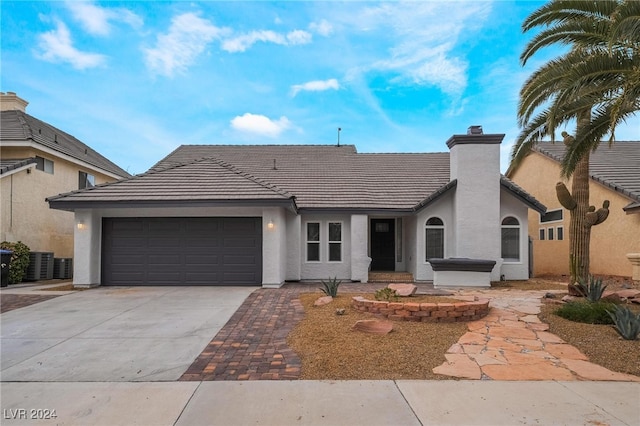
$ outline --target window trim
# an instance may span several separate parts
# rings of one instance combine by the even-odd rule
[[[304,229],[305,231],[305,263],[322,263],[322,252],[321,248],[322,232],[322,225],[320,221],[309,221],[305,223]],[[310,224],[318,224],[318,241],[312,240],[311,241],[307,238],[309,237],[308,228]],[[318,247],[318,260],[309,260],[309,249],[308,251],[309,244],[316,244]]]
[[[327,237],[327,263],[343,263],[344,253],[343,254],[344,240],[343,236],[344,226],[343,221],[327,221],[327,229],[326,233]],[[340,224],[340,240],[330,240],[330,229],[332,224]],[[340,260],[331,260],[331,244],[340,244]]]
[[[522,235],[522,220],[516,216],[512,214],[508,214],[501,219],[500,224],[500,229],[501,233],[500,237],[501,249],[501,256],[504,264],[523,264]],[[518,259],[512,258],[507,258],[503,257],[503,252],[502,248],[503,242],[503,229],[518,229]],[[514,218],[518,223],[518,225],[503,225],[503,222],[509,218]]]
[[[446,223],[441,216],[434,215],[428,217],[425,221],[423,236],[423,241],[424,253],[423,260],[424,264],[430,264],[427,257],[427,238],[426,231],[429,229],[437,229],[442,230],[442,251],[443,257],[446,257],[447,250],[446,231]],[[430,219],[439,219],[442,223],[442,225],[427,225]]]

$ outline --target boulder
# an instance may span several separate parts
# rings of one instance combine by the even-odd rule
[[[381,320],[372,319],[370,320],[360,320],[356,322],[352,328],[352,330],[365,332],[366,333],[383,335],[389,333],[393,328],[393,323],[389,321],[385,321]]]
[[[411,296],[416,293],[417,288],[418,287],[412,284],[389,284],[387,287],[393,290],[395,290],[397,295],[403,297]]]
[[[639,298],[640,296],[640,290],[632,289],[625,289],[623,290],[617,290],[616,293],[620,298],[630,299]]]
[[[333,300],[334,299],[330,296],[325,296],[321,297],[314,302],[314,306],[321,306],[326,305],[332,302]]]

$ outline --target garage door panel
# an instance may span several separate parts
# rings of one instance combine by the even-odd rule
[[[262,280],[262,218],[104,218],[103,223],[103,241],[102,284],[109,285],[260,285]]]

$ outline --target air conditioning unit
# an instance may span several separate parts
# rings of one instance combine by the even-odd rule
[[[73,276],[73,258],[54,258],[53,279],[71,279]]]
[[[36,281],[53,279],[54,259],[54,252],[30,252],[29,258],[30,262],[26,272],[25,281]]]

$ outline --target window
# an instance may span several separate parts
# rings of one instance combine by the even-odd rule
[[[518,220],[513,217],[507,217],[502,221],[501,234],[501,257],[507,262],[520,262],[520,225]]]
[[[552,210],[540,215],[540,223],[545,223],[549,222],[562,221],[563,219],[563,211],[562,209],[558,209],[556,210]]]
[[[54,174],[54,164],[52,160],[51,160],[36,156],[36,169],[39,170],[43,171],[50,174]]]
[[[425,259],[427,262],[432,258],[444,258],[444,222],[439,218],[433,217],[428,219],[426,223],[425,242]]]
[[[539,239],[541,240],[545,240],[545,229],[541,228],[539,231]]]
[[[548,240],[554,240],[554,228],[548,228]]]
[[[307,223],[306,243],[307,251],[307,261],[311,262],[316,261],[320,261],[320,223]]]
[[[559,227],[557,227],[557,240],[563,240],[563,227],[561,226]]]
[[[95,186],[95,177],[92,175],[85,172],[80,171],[79,174],[79,189],[90,188]]]
[[[337,222],[330,222],[328,225],[329,262],[338,262],[342,261],[342,224]]]

